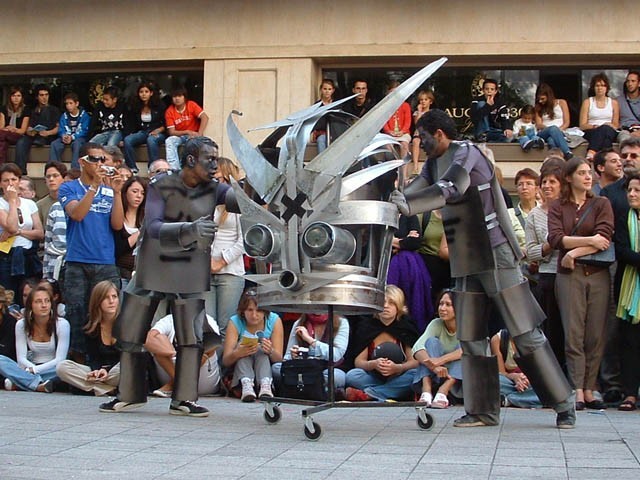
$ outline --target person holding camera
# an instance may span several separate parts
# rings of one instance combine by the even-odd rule
[[[70,357],[78,363],[84,364],[86,351],[84,335],[82,329],[86,322],[90,293],[98,282],[108,279],[120,287],[120,275],[115,263],[115,245],[113,232],[122,229],[124,224],[124,213],[121,195],[122,179],[117,172],[113,175],[105,169],[107,158],[101,145],[90,142],[84,145],[79,161],[81,166],[81,176],[76,180],[63,183],[58,190],[58,198],[67,216],[67,245],[64,296],[67,303],[67,317],[71,325]]]

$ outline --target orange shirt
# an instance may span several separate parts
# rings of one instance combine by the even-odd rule
[[[165,119],[167,128],[174,128],[179,131],[183,131],[187,130],[198,131],[200,127],[200,121],[199,117],[203,113],[203,109],[196,103],[190,100],[188,100],[183,111],[179,113],[174,105],[168,107],[165,113]]]

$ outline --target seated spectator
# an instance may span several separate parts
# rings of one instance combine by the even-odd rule
[[[176,349],[174,324],[172,315],[166,315],[158,320],[147,334],[145,348],[153,355],[157,376],[163,385],[152,392],[152,395],[163,398],[171,398],[173,391],[175,376]],[[198,385],[198,395],[211,395],[217,393],[220,387],[220,376],[218,364],[218,357],[216,351],[219,347],[219,343],[209,342],[212,337],[219,339],[218,330],[215,320],[208,315],[204,327],[204,351],[202,355]]]
[[[592,161],[596,152],[607,148],[611,148],[613,143],[617,137],[617,130],[619,127],[619,106],[618,101],[607,96],[611,87],[608,78],[604,73],[593,75],[591,79],[589,91],[589,97],[583,101],[580,111],[580,129],[584,131],[584,138],[588,141],[587,160]]]
[[[52,294],[54,299],[54,303],[59,317],[63,317],[66,318],[66,306],[63,299],[62,295],[62,291],[60,283],[56,280],[48,279],[40,279],[37,284],[39,286],[43,286],[49,290]]]
[[[156,93],[155,86],[150,82],[145,81],[138,86],[136,94],[132,100],[131,105],[125,117],[124,130],[124,151],[126,164],[134,173],[138,172],[135,148],[146,143],[148,152],[148,164],[158,159],[160,146],[165,141],[165,120],[163,104]]]
[[[165,112],[165,120],[167,131],[167,137],[165,142],[166,158],[172,169],[176,170],[180,170],[180,162],[178,152],[179,147],[191,138],[197,137],[203,135],[208,123],[209,117],[197,103],[188,99],[187,92],[184,87],[178,87],[172,93],[172,105],[167,108]]]
[[[462,350],[456,335],[456,322],[452,290],[446,290],[441,294],[438,304],[438,317],[430,322],[426,330],[414,345],[412,351],[413,357],[419,362],[413,382],[414,389],[421,393],[419,400],[434,408],[443,409],[449,406],[449,395],[453,387],[459,384],[462,379],[462,368],[461,364]],[[437,387],[437,394],[433,397],[433,387]]]
[[[298,347],[305,347],[309,349],[308,356],[325,360],[329,360],[329,340],[327,324],[328,320],[328,314],[313,314],[309,313],[301,316],[292,326],[284,357],[284,361],[295,359],[299,356]],[[338,315],[334,315],[333,322],[333,350],[334,372],[334,388],[339,391],[343,391],[345,387],[345,372],[337,367],[341,364],[349,342],[349,323],[347,319]],[[272,371],[275,384],[278,390],[281,384],[281,362],[273,364]],[[328,386],[328,370],[324,370],[324,376]]]
[[[535,123],[538,130],[538,136],[547,142],[549,149],[557,148],[561,150],[561,155],[565,160],[569,160],[573,155],[565,138],[564,131],[570,126],[570,116],[568,104],[565,99],[556,99],[552,88],[547,83],[541,83],[536,92],[535,117]]]
[[[91,121],[90,131],[94,135],[90,141],[104,146],[118,146],[123,138],[122,133],[124,126],[124,110],[123,103],[119,101],[119,93],[117,87],[113,86],[109,86],[103,90],[102,100],[95,109]]]
[[[409,149],[409,144],[411,141],[411,123],[412,119],[411,108],[407,102],[403,102],[399,108],[383,126],[383,132],[393,137],[399,143],[400,147],[399,158],[403,159],[408,155]],[[387,91],[387,95],[394,91],[400,84],[396,79],[388,83]],[[407,173],[407,167],[405,164],[405,172]],[[406,174],[404,178],[409,178]]]
[[[503,102],[499,95],[498,84],[496,80],[488,78],[484,80],[482,89],[483,94],[472,101],[471,108],[471,120],[474,126],[474,132],[475,140],[481,142],[497,142],[502,143],[512,141],[513,133],[507,105]]]
[[[16,318],[10,313],[8,308],[14,296],[7,295],[7,292],[4,287],[0,286],[0,356],[3,356],[15,361],[16,359],[15,332]],[[4,381],[4,378],[0,377],[0,381]]]
[[[272,378],[271,363],[282,362],[283,354],[283,326],[280,317],[275,313],[260,309],[257,304],[255,290],[248,290],[241,296],[236,315],[232,316],[228,325],[224,343],[223,365],[229,369],[233,368],[233,376],[230,388],[241,386],[242,390],[241,398],[243,402],[252,402],[256,400],[255,383],[257,379],[259,386],[258,398],[264,395],[272,396]]]
[[[534,107],[530,105],[526,105],[521,109],[520,118],[515,121],[513,127],[514,137],[519,143],[522,149],[527,152],[533,148],[540,149],[544,149],[545,143],[543,139],[538,134],[534,120],[534,116],[535,112]]]
[[[18,192],[19,181],[22,173],[19,167],[11,162],[0,166],[0,184],[3,190],[3,194],[0,198],[0,241],[4,248],[0,249],[0,285],[15,292],[23,280],[28,277],[40,277],[42,273],[42,264],[37,254],[39,241],[43,239],[44,234],[35,202],[19,197]]]
[[[48,86],[42,84],[35,87],[37,94],[37,104],[31,112],[29,123],[26,133],[16,142],[15,162],[21,169],[24,174],[27,174],[27,163],[30,151],[32,145],[42,146],[49,145],[57,136],[59,129],[60,112],[58,108],[49,104],[50,92]]]
[[[6,164],[9,145],[15,145],[27,131],[31,114],[30,109],[25,105],[22,87],[13,86],[9,88],[9,100],[5,106],[0,111],[0,164]]]
[[[106,145],[104,149],[106,161],[103,163],[106,165],[111,166],[117,169],[124,165],[124,155],[121,149],[117,146],[112,146]],[[123,178],[123,183],[125,180]]]
[[[418,363],[412,356],[411,349],[418,337],[417,329],[407,314],[404,295],[401,289],[393,285],[388,285],[385,290],[384,310],[372,316],[362,318],[358,325],[354,339],[354,349],[357,354],[355,361],[355,367],[346,373],[346,399],[350,401],[389,400],[402,400],[412,397],[412,385]]]
[[[627,215],[617,217],[614,236],[618,266],[623,272],[616,315],[620,320],[620,335],[621,371],[625,397],[617,410],[626,411],[636,410],[636,406],[640,381],[640,313],[638,309],[640,290],[639,284],[640,248],[639,242],[640,236],[639,222],[640,202],[640,174],[635,172],[628,175],[626,180],[629,211]]]
[[[18,194],[20,198],[36,201],[36,193],[34,180],[24,174],[20,179],[18,187]]]
[[[428,111],[435,101],[435,96],[431,90],[422,90],[417,94],[418,102],[416,109],[413,113],[413,125],[416,125],[421,116]],[[420,173],[419,166],[419,160],[421,152],[421,141],[419,133],[415,130],[411,142],[411,155],[413,168],[412,175],[416,175]]]
[[[502,399],[502,406],[506,407],[510,406],[522,408],[541,408],[542,405],[537,395],[531,386],[528,378],[520,369],[517,363],[517,351],[514,343],[506,329],[502,329],[491,338],[491,350],[493,355],[497,358],[500,377],[500,392]]]
[[[71,360],[65,360],[59,363],[56,369],[57,374],[60,379],[73,387],[72,392],[91,392],[96,396],[110,395],[114,393],[118,385],[120,375],[119,362],[120,353],[116,346],[116,339],[113,335],[113,327],[119,312],[120,301],[118,288],[111,281],[100,281],[92,291],[89,303],[89,319],[84,328],[87,346],[87,365],[77,363]]]
[[[89,134],[90,116],[85,110],[81,108],[78,95],[72,91],[64,96],[64,102],[66,111],[62,114],[59,121],[58,138],[51,143],[49,154],[49,160],[62,161],[62,154],[65,146],[70,146],[72,151],[71,167],[76,168],[80,167],[79,160],[81,148],[86,142]]]
[[[4,385],[6,390],[27,390],[51,393],[53,390],[57,364],[64,360],[68,353],[70,330],[69,322],[62,318],[58,318],[54,305],[54,300],[49,290],[42,286],[38,286],[32,290],[27,299],[24,318],[18,321],[15,328],[17,362],[5,356],[0,356],[0,375],[5,377]]]
[[[617,99],[620,111],[620,131],[617,137],[617,142],[621,143],[625,140],[632,137],[640,137],[640,71],[633,70],[628,72],[625,81],[622,94]]]
[[[169,163],[163,159],[158,159],[150,164],[148,170],[148,176],[149,180],[155,176],[162,173],[166,173],[171,170]]]
[[[148,181],[144,178],[136,176],[126,181],[123,186],[121,194],[124,213],[124,227],[114,233],[115,241],[116,265],[119,270],[122,283],[122,289],[125,289],[132,277],[133,272],[135,268],[135,250],[144,220],[145,204]]]

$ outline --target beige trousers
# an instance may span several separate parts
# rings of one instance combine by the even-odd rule
[[[108,375],[103,381],[96,382],[87,380],[87,376],[91,370],[89,366],[76,363],[70,360],[64,360],[58,364],[56,371],[59,378],[68,384],[81,390],[88,392],[93,391],[96,396],[102,396],[115,393],[118,385],[120,374],[120,363],[117,364],[109,370]]]

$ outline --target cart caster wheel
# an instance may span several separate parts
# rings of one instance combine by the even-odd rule
[[[278,423],[282,419],[282,414],[281,409],[277,406],[269,406],[265,408],[264,414],[264,418],[267,423],[274,424]]]
[[[432,415],[428,414],[424,410],[420,411],[419,410],[416,420],[418,427],[423,430],[431,430],[435,424],[435,421]]]
[[[321,428],[319,424],[315,422],[311,422],[312,428],[311,430],[305,423],[304,429],[304,433],[308,440],[315,441],[317,440],[321,437],[322,433],[322,432]]]

